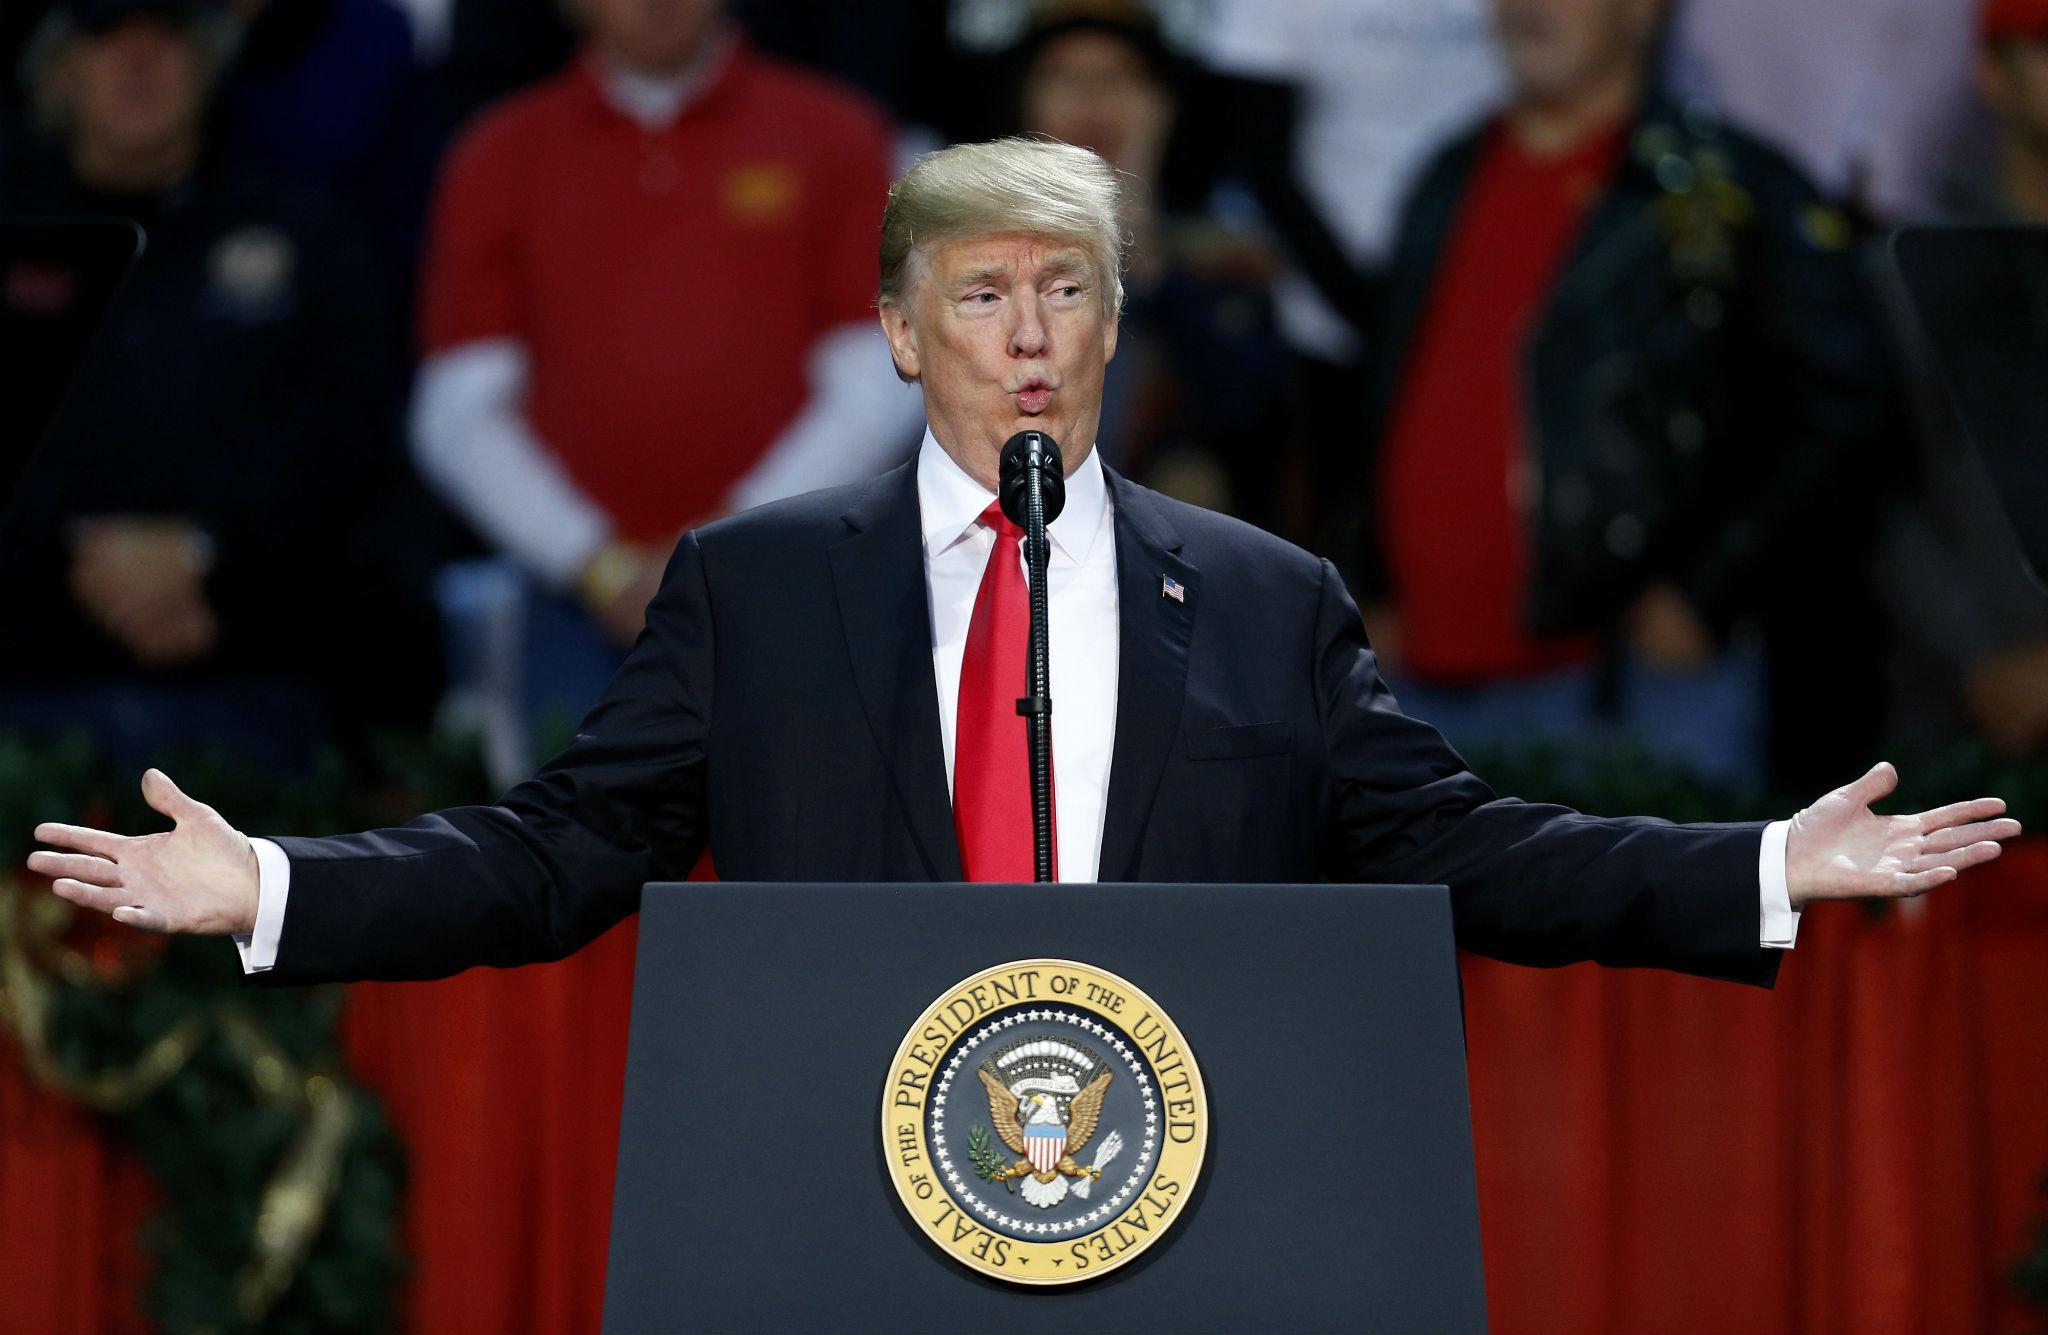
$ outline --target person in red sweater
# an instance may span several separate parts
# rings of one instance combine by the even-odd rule
[[[890,131],[881,114],[855,95],[754,52],[711,0],[584,0],[588,47],[567,71],[492,108],[461,137],[442,173],[425,262],[420,320],[424,357],[412,414],[412,438],[424,475],[529,578],[525,701],[535,716],[584,709],[632,642],[677,534],[714,514],[865,476],[909,452],[922,422],[917,393],[893,379],[873,311],[875,228],[892,174]]]

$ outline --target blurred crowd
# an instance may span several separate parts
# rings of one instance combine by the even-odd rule
[[[591,702],[632,641],[677,535],[717,515],[870,475],[908,457],[923,428],[917,392],[895,378],[873,315],[879,216],[889,180],[916,152],[958,139],[1033,133],[1092,147],[1125,174],[1130,296],[1097,444],[1115,469],[1312,546],[1345,570],[1398,697],[1464,749],[1622,748],[1745,786],[1832,784],[1883,748],[1930,751],[1971,739],[2008,758],[2048,752],[2048,622],[1882,246],[1891,227],[1933,221],[2048,223],[2048,0],[867,0],[8,0],[0,26],[0,217],[131,217],[150,242],[50,435],[0,559],[0,728],[89,730],[106,750],[139,759],[202,742],[291,769],[386,726],[475,725],[510,774]]]

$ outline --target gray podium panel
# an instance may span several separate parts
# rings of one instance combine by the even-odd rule
[[[1486,1324],[1460,1004],[1447,895],[1441,888],[1340,886],[954,885],[705,884],[649,886],[644,894],[605,1309],[607,1331],[905,1332],[1067,1328],[1134,1332],[1476,1331]],[[1078,1285],[1022,1288],[969,1271],[924,1237],[900,1202],[885,1162],[878,1117],[898,1044],[941,993],[979,969],[1035,957],[1072,959],[1124,977],[1171,1015],[1200,1063],[1210,1106],[1206,1164],[1178,1223],[1132,1263]]]

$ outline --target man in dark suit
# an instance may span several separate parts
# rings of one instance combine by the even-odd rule
[[[1993,798],[1887,819],[1868,810],[1895,782],[1887,765],[1772,826],[1678,826],[1648,818],[1599,819],[1495,797],[1428,725],[1404,716],[1380,680],[1357,611],[1329,564],[1242,524],[1145,492],[1105,470],[1090,449],[1121,307],[1116,178],[1094,154],[1061,145],[1002,140],[928,154],[894,187],[882,228],[880,317],[900,375],[921,385],[930,429],[916,463],[861,486],[802,497],[702,528],[680,543],[639,643],[570,747],[495,806],[442,811],[393,830],[325,839],[250,840],[153,770],[144,791],[177,828],[139,837],[46,824],[30,863],[64,897],[147,929],[235,934],[246,967],[279,982],[422,976],[564,956],[634,910],[644,881],[682,877],[707,846],[727,880],[1029,880],[1031,844],[1019,695],[1026,601],[1017,531],[992,503],[1000,446],[1020,428],[1070,442],[1066,507],[1051,528],[1050,597],[1057,859],[1063,880],[1277,881],[1328,879],[1448,883],[1461,944],[1511,961],[1651,965],[1768,984],[1801,904],[1816,898],[1919,894],[1992,857],[2019,829]]]

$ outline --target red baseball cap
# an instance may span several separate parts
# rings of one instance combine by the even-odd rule
[[[1979,19],[1979,40],[1988,43],[2019,38],[2048,37],[2048,0],[1985,0]]]

